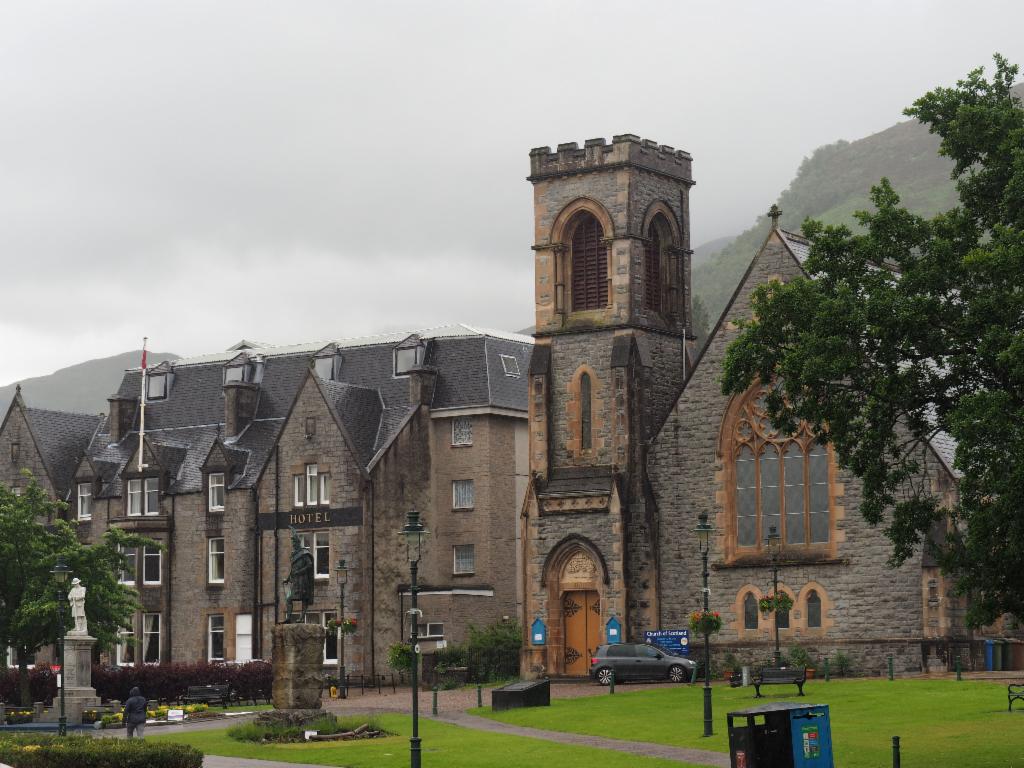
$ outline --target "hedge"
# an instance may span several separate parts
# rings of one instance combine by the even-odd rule
[[[28,670],[31,699],[31,703],[36,701],[51,702],[57,693],[56,682],[56,675],[48,667],[40,666]],[[20,705],[20,687],[17,667],[6,670],[0,670],[0,700],[10,705]]]
[[[272,688],[272,666],[266,661],[253,661],[241,665],[209,663],[167,663],[155,665],[117,667],[94,666],[92,674],[93,685],[101,699],[125,701],[133,687],[138,686],[147,699],[163,702],[181,701],[185,696],[190,686],[213,684],[229,684],[237,697],[243,700],[254,701],[261,699],[269,700]]]
[[[49,735],[6,735],[0,735],[0,762],[8,764],[15,768],[202,768],[203,756],[200,751],[188,745],[159,743],[136,740],[94,738],[78,736],[60,737]]]

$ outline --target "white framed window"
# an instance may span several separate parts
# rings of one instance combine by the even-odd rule
[[[471,478],[470,479],[454,480],[452,483],[452,501],[453,509],[470,509],[474,508],[475,494],[474,482]]]
[[[143,585],[157,585],[161,583],[162,561],[162,553],[159,548],[151,546],[145,546],[143,553]]]
[[[146,385],[147,393],[146,400],[157,400],[166,398],[167,394],[167,376],[165,375],[151,375],[147,376]]]
[[[475,572],[475,552],[474,545],[471,544],[467,545],[455,545],[453,548],[453,556],[454,562],[453,569],[453,573],[458,574],[471,574]]]
[[[157,515],[160,513],[160,498],[159,479],[155,477],[145,478],[144,484],[145,498],[145,505],[144,514],[148,516]]]
[[[305,480],[304,475],[293,475],[293,507],[303,507],[305,504]]]
[[[316,579],[329,579],[331,574],[330,541],[329,531],[318,531],[316,532],[299,534],[300,545],[310,550],[314,559],[314,575]]]
[[[517,358],[513,356],[501,354],[500,357],[505,376],[517,378],[520,376],[520,370]]]
[[[428,639],[443,638],[444,634],[444,627],[443,623],[431,623],[420,623],[417,630],[418,636],[423,639]]]
[[[125,627],[118,631],[118,642],[116,648],[116,657],[115,661],[118,666],[130,666],[135,664],[135,636],[132,626]]]
[[[208,616],[208,661],[222,661],[225,657],[225,630],[224,615],[220,614],[217,614]]]
[[[336,664],[338,660],[338,632],[333,632],[327,631],[325,636],[324,659],[324,664]],[[322,614],[321,625],[326,628],[329,621],[335,619],[336,613],[328,611]]]
[[[235,661],[241,663],[247,662],[252,660],[252,633],[253,627],[251,614],[238,614],[235,618]]]
[[[119,583],[126,585],[132,586],[136,585],[137,560],[137,548],[125,548],[121,550],[126,559],[125,567],[119,571]]]
[[[90,520],[92,516],[91,511],[92,489],[91,483],[79,483],[77,486],[77,516],[79,520]]]
[[[155,664],[160,662],[160,648],[161,614],[157,613],[147,613],[143,615],[143,662],[149,664]]]
[[[451,445],[458,446],[472,445],[473,440],[472,433],[472,417],[467,416],[457,417],[452,419],[452,438]]]
[[[225,478],[224,473],[210,473],[208,483],[208,511],[223,511],[225,499]]]
[[[143,487],[141,478],[128,479],[127,488],[128,507],[127,512],[128,516],[141,516],[143,511]]]
[[[225,542],[224,538],[210,538],[208,541],[208,582],[214,584],[223,584],[225,580]]]
[[[307,506],[315,506],[318,502],[318,466],[315,464],[310,464],[305,466],[306,488],[306,494],[305,498]]]
[[[330,475],[326,473],[321,473],[319,476],[319,503],[322,505],[326,505],[330,503]]]

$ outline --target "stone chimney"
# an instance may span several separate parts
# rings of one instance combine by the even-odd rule
[[[423,366],[415,366],[409,370],[409,399],[411,405],[430,405],[432,401],[437,377],[437,369]]]
[[[109,430],[111,442],[120,442],[131,429],[133,424],[135,412],[138,404],[138,398],[115,394],[108,398],[109,408]]]
[[[250,382],[238,381],[229,381],[224,384],[225,416],[225,438],[237,437],[254,418],[259,395],[259,385]]]

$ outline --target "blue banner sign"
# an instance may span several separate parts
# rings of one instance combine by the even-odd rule
[[[680,630],[649,630],[644,632],[644,642],[660,647],[669,654],[687,656],[689,652],[689,630],[684,629]]]

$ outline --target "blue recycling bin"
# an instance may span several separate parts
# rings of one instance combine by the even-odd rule
[[[829,711],[828,705],[808,705],[800,703],[775,703],[727,713],[731,768],[834,768]]]
[[[994,671],[994,640],[988,639],[984,641],[985,643],[985,671]]]

